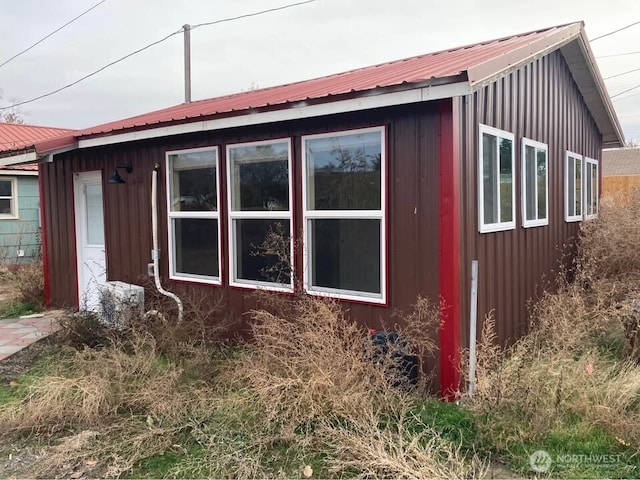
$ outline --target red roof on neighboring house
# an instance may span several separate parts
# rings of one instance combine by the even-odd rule
[[[20,124],[12,124],[0,122],[0,151],[7,151],[18,150],[31,146],[40,141],[57,137],[75,132],[75,130],[60,128],[48,127]]]
[[[2,166],[0,166],[0,170],[5,171],[38,171],[38,165],[36,164],[26,164],[22,165]]]

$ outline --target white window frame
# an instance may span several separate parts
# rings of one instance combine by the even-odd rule
[[[0,177],[0,181],[9,181],[11,184],[11,196],[0,196],[0,199],[10,199],[10,213],[7,214],[5,213],[0,214],[0,219],[4,220],[13,219],[19,219],[18,197],[17,184],[17,178],[13,177]]]
[[[583,177],[584,177],[583,188],[584,195],[583,206],[584,217],[587,221],[598,217],[599,203],[599,164],[598,160],[584,156]],[[588,166],[590,165],[596,169],[596,181],[594,185],[592,185],[593,189],[592,194],[594,195],[595,205],[595,213],[589,214],[588,211],[589,207],[587,187]]]
[[[569,223],[581,221],[583,219],[584,211],[584,201],[585,197],[584,188],[585,181],[584,180],[584,167],[583,156],[571,151],[566,151],[565,156],[565,166],[564,199],[565,221]],[[571,160],[580,160],[581,172],[580,184],[581,188],[580,203],[580,214],[569,215],[569,162]],[[576,198],[575,192],[576,182],[574,177],[574,199]],[[576,163],[574,161],[574,176],[575,178],[575,167]]]
[[[521,172],[522,186],[521,190],[522,210],[522,223],[523,228],[527,228],[541,226],[549,225],[549,150],[547,144],[539,142],[523,137],[521,151]],[[538,215],[538,204],[539,200],[537,166],[537,156],[538,150],[545,150],[545,192],[546,196],[545,201],[545,218],[538,218],[531,220],[527,220],[527,181],[526,158],[526,146],[533,147],[535,151],[536,177],[534,183],[535,190],[534,195],[536,218]]]
[[[515,156],[516,146],[515,137],[513,133],[502,130],[479,123],[478,146],[477,177],[478,199],[478,224],[480,233],[489,233],[516,229],[516,168]],[[484,207],[483,162],[484,158],[483,151],[483,135],[484,133],[500,138],[511,140],[512,144],[511,154],[512,188],[512,221],[507,222],[485,223],[484,218]],[[498,181],[498,197],[497,201],[498,213],[497,218],[500,219],[501,215],[500,173],[500,162],[498,157],[496,164],[496,177]],[[497,151],[499,156],[499,145]]]
[[[293,175],[292,142],[290,137],[230,144],[226,144],[226,175],[228,219],[227,221],[228,231],[229,273],[230,271],[229,285],[233,287],[292,293],[294,289],[294,266],[295,262],[294,253],[294,234],[293,211],[294,202],[293,187]],[[286,142],[288,154],[288,170],[289,208],[285,211],[233,211],[232,192],[231,184],[232,180],[231,157],[230,151],[234,148],[249,147],[263,145],[277,144]],[[238,278],[237,272],[236,243],[236,233],[235,222],[239,219],[270,220],[289,220],[291,270],[289,284],[272,282],[257,281]]]
[[[387,213],[387,141],[386,130],[384,126],[350,130],[342,130],[319,134],[301,136],[302,182],[303,225],[304,290],[307,294],[365,303],[386,304],[387,300],[387,237],[386,233]],[[357,135],[376,131],[380,134],[381,148],[381,208],[377,210],[312,210],[308,209],[307,192],[307,173],[306,141],[312,139]],[[349,290],[329,288],[312,285],[312,271],[310,249],[312,242],[312,230],[309,226],[311,221],[317,219],[369,219],[380,220],[380,278],[381,294]]]
[[[220,149],[216,146],[168,151],[166,153],[166,175],[167,225],[168,244],[169,278],[173,280],[179,280],[206,284],[221,285],[221,280],[223,271],[222,252],[221,241],[222,237],[221,232],[222,228],[220,220],[221,201],[220,182]],[[216,177],[217,209],[214,211],[172,211],[171,206],[172,196],[171,185],[173,169],[171,163],[170,156],[191,153],[206,152],[204,151],[215,151],[216,157]],[[175,218],[204,219],[217,220],[218,230],[218,276],[209,276],[176,272],[175,257],[175,244],[173,222]]]

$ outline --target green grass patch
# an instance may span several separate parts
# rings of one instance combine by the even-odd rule
[[[4,319],[17,318],[24,315],[30,315],[38,312],[39,308],[35,305],[31,303],[27,302],[15,302],[9,304],[5,306],[0,309],[0,319]]]
[[[476,423],[474,416],[469,410],[462,406],[455,403],[439,401],[438,399],[432,398],[424,401],[409,412],[410,416],[413,416],[413,423],[410,418],[409,428],[415,433],[422,429],[424,425],[431,427],[443,438],[466,450],[473,450],[475,443],[477,434]]]

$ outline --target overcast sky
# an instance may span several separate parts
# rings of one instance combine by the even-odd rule
[[[640,20],[637,0],[393,0],[318,0],[308,4],[255,17],[195,29],[192,33],[193,100],[317,77],[374,64],[583,19],[590,39]],[[2,107],[12,99],[27,100],[63,86],[131,52],[180,29],[183,24],[197,24],[285,5],[300,0],[107,0],[92,11],[0,69],[0,87],[3,92]],[[174,105],[184,101],[182,35],[177,35],[164,42],[130,58],[65,91],[20,107],[26,123],[75,128],[86,127]],[[0,0],[0,63],[97,3],[98,0]],[[597,59],[604,78],[637,68],[636,72],[606,81],[610,95],[640,84],[640,54]],[[640,51],[640,24],[592,43],[596,57]],[[613,100],[627,139],[640,140],[640,87]]]

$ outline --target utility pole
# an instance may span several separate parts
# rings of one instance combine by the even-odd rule
[[[184,37],[184,65],[185,87],[185,103],[191,103],[191,61],[190,34],[191,26],[188,24],[183,25]]]

